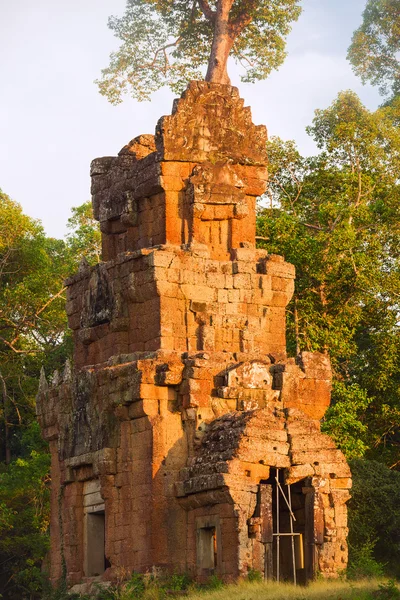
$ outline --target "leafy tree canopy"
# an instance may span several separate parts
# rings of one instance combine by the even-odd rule
[[[46,237],[40,223],[24,215],[20,206],[1,192],[0,197],[0,337],[1,345],[17,354],[34,352],[42,343],[51,343],[51,337],[56,344],[66,322],[62,318],[58,328],[54,331],[55,310],[61,307],[59,299],[63,292],[62,278],[68,274],[66,267],[66,247],[63,241]],[[48,328],[50,318],[52,320],[51,333]]]
[[[148,100],[152,92],[167,84],[174,92],[180,93],[190,79],[202,79],[202,67],[208,63],[206,80],[229,84],[226,66],[229,55],[246,70],[242,80],[249,82],[265,78],[282,64],[285,57],[285,39],[289,32],[291,23],[299,17],[301,10],[299,6],[300,0],[272,0],[268,1],[244,0],[177,0],[128,0],[124,16],[109,18],[109,26],[121,43],[119,50],[111,54],[109,66],[102,71],[102,79],[97,82],[101,92],[113,105],[121,102],[123,94],[129,92],[136,100]]]
[[[89,200],[78,207],[71,208],[72,215],[68,220],[67,226],[70,231],[67,237],[67,243],[75,262],[81,257],[85,257],[89,264],[95,264],[101,261],[101,233],[98,223],[93,216],[92,203]]]
[[[349,548],[350,570],[356,575],[366,575],[366,569],[371,557],[382,564],[387,572],[396,577],[400,577],[400,509],[398,501],[400,493],[400,473],[386,468],[383,464],[373,461],[355,459],[350,462],[353,479],[352,497],[349,503]],[[357,565],[358,569],[354,569]]]
[[[50,517],[49,495],[50,497],[49,480],[50,456],[45,452],[32,451],[26,458],[19,458],[12,462],[4,472],[0,472],[0,555],[1,559],[0,570],[0,586],[7,598],[33,597],[33,592],[39,591],[42,585],[43,579],[40,568],[41,563],[49,548],[48,530]]]
[[[63,241],[47,238],[40,223],[26,216],[19,205],[4,194],[0,192],[0,459],[8,464],[14,454],[20,454],[20,434],[34,421],[35,409],[34,399],[37,389],[37,377],[42,363],[53,369],[58,368],[60,359],[65,358],[66,324],[63,280],[69,272],[68,249]]]
[[[89,263],[98,262],[101,254],[99,229],[93,220],[90,203],[74,208],[68,224],[70,231],[66,241],[47,237],[40,223],[24,214],[19,204],[0,191],[0,588],[9,598],[20,598],[38,591],[42,583],[40,566],[48,547],[49,493],[49,457],[35,417],[35,397],[38,389],[39,375],[42,365],[49,376],[55,369],[62,369],[66,359],[71,354],[71,342],[66,320],[64,279],[76,271],[81,258],[85,255]]]
[[[400,61],[399,57],[400,47],[400,6],[398,0],[368,0],[364,11],[362,24],[354,33],[348,53],[348,57],[356,74],[361,77],[363,83],[369,82],[378,86],[381,94],[386,95],[392,94],[396,97],[400,92]]]
[[[295,264],[297,273],[296,290],[288,317],[288,340],[293,355],[301,350],[329,352],[334,369],[333,406],[328,410],[325,429],[330,432],[349,457],[366,455],[384,461],[388,466],[399,467],[400,419],[400,189],[398,177],[400,162],[399,100],[373,113],[365,108],[353,92],[342,92],[329,109],[317,111],[313,124],[308,130],[322,151],[318,156],[307,158],[301,156],[293,143],[274,139],[269,144],[270,174],[269,207],[259,212],[258,231],[269,251],[284,254],[287,260]]]
[[[65,311],[65,278],[76,271],[82,256],[86,256],[89,262],[98,262],[100,255],[100,232],[92,217],[90,204],[86,203],[75,209],[69,222],[70,233],[66,241],[47,237],[40,223],[25,215],[20,206],[0,191],[0,438],[0,458],[9,462],[14,453],[20,453],[18,432],[29,426],[34,418],[34,399],[36,394],[39,371],[43,364],[47,373],[61,368],[71,350],[70,338]]]

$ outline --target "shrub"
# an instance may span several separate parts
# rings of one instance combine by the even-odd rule
[[[247,574],[247,580],[250,582],[256,582],[260,583],[264,581],[264,579],[262,574],[260,571],[253,569],[249,569],[248,573]]]
[[[370,542],[358,548],[349,547],[349,565],[347,569],[347,577],[352,580],[357,580],[367,578],[369,579],[382,577],[384,574],[384,566],[375,559],[373,555],[373,550],[376,542]]]
[[[224,584],[221,578],[217,575],[211,575],[207,581],[204,587],[205,589],[210,590],[217,590],[223,587],[225,585]]]
[[[383,600],[400,600],[400,591],[396,584],[394,580],[390,580],[385,584],[380,584],[379,589],[372,594],[374,599]]]
[[[352,498],[349,502],[349,546],[350,550],[349,570],[357,571],[362,565],[364,559],[367,568],[373,571],[385,567],[387,574],[396,577],[400,577],[400,472],[391,470],[381,463],[359,459],[349,461],[353,476]]]

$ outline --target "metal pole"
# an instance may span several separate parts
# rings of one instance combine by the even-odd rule
[[[288,508],[293,521],[296,521],[295,515],[294,514],[288,501],[288,500],[285,495],[281,485],[278,480],[278,486],[284,499],[286,504]]]
[[[290,512],[290,521],[291,539],[292,553],[293,575],[293,580],[295,587],[297,583],[296,576],[296,565],[295,548],[295,544],[293,532],[293,519],[294,517],[291,506],[291,489],[289,484],[287,484],[288,492],[288,500]]]
[[[279,557],[280,551],[280,533],[279,526],[280,528],[279,519],[279,470],[277,467],[276,472],[276,480],[277,484],[276,489],[276,516],[277,532],[276,530],[277,535],[276,540],[277,538],[277,549],[276,570],[276,579],[279,584],[280,572],[280,555]]]

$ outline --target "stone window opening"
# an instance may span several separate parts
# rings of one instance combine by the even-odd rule
[[[85,566],[85,573],[86,577],[93,577],[102,575],[105,571],[107,562],[105,555],[105,510],[86,513]]]
[[[213,570],[217,567],[217,556],[216,535],[216,531],[215,527],[207,527],[199,529],[199,539],[200,561],[202,569]]]
[[[199,577],[203,579],[217,573],[219,565],[220,545],[220,533],[219,522],[216,517],[207,518],[203,517],[198,519],[196,525],[197,569]]]

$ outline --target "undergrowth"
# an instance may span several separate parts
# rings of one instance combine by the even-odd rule
[[[177,574],[169,576],[157,576],[133,574],[129,580],[105,587],[94,584],[90,594],[71,594],[60,588],[42,600],[167,600],[173,598],[185,597],[189,600],[400,600],[400,590],[397,583],[393,580],[383,582],[376,579],[366,579],[358,581],[316,581],[305,587],[282,583],[265,583],[259,580],[261,575],[251,572],[246,581],[240,581],[236,584],[224,585],[218,577],[211,577],[207,584],[200,586],[192,582],[188,576]]]

